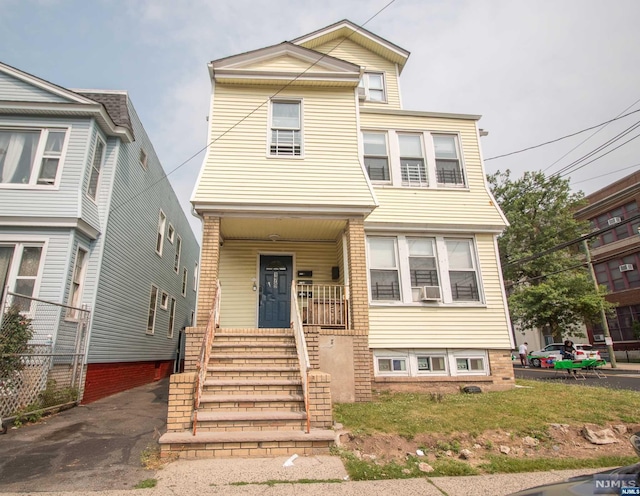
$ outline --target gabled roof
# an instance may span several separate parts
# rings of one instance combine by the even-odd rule
[[[351,86],[357,85],[361,75],[361,69],[358,65],[303,47],[288,42],[284,42],[279,44],[212,61],[209,65],[210,77],[219,82],[226,82],[230,83],[251,80],[252,84],[261,83],[271,83],[275,80],[293,80],[300,84],[322,81],[326,83],[343,84]],[[279,67],[270,67],[269,62],[288,56],[294,62],[302,63],[300,67],[283,68]]]
[[[320,29],[311,33],[292,40],[292,43],[312,49],[338,38],[345,37],[361,45],[367,49],[394,63],[398,63],[399,72],[401,72],[410,54],[408,51],[345,19],[336,23]]]
[[[84,94],[65,88],[20,70],[0,61],[0,71],[8,75],[60,98],[61,100],[49,102],[44,101],[10,100],[3,99],[0,94],[0,114],[56,115],[65,116],[93,116],[107,134],[120,137],[126,142],[132,142],[134,138],[126,104],[127,92],[113,92],[97,90],[88,91],[92,96]],[[102,95],[109,93],[118,94],[108,102]],[[123,94],[126,116],[123,115],[122,106]],[[103,102],[109,103],[109,110]]]

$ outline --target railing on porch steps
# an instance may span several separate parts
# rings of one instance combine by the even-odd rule
[[[298,283],[293,285],[292,294],[295,290],[297,297],[295,306],[299,308],[301,313],[302,324],[307,325],[316,325],[324,327],[338,328],[342,328],[346,329],[350,328],[349,321],[349,303],[348,286],[338,285],[330,285],[302,284]]]
[[[294,334],[300,369],[300,375],[302,382],[303,397],[306,416],[306,432],[310,433],[310,416],[309,393],[309,372],[311,368],[300,312],[300,309],[297,304],[296,285],[296,281],[292,280],[290,313],[291,315],[291,326]]]
[[[197,432],[198,412],[202,393],[207,373],[207,368],[209,360],[216,328],[219,327],[221,292],[221,286],[218,279],[216,282],[216,291],[214,300],[207,324],[201,347],[199,359],[196,368],[197,373],[194,398],[193,427],[193,435],[195,436]]]

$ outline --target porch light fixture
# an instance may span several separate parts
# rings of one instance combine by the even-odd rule
[[[269,237],[267,238],[274,242],[280,239],[280,235],[273,233],[275,234],[270,234],[266,237]]]

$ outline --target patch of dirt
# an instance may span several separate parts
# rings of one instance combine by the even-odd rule
[[[585,425],[593,430],[611,429],[618,443],[595,445],[586,440],[582,433],[583,425],[550,424],[546,431],[529,433],[529,437],[514,432],[496,431],[487,431],[475,438],[464,432],[448,435],[435,433],[418,435],[411,439],[396,435],[383,434],[367,435],[354,435],[346,431],[340,434],[340,447],[351,451],[359,458],[388,462],[405,460],[407,455],[416,455],[418,450],[422,451],[427,462],[443,456],[461,458],[460,452],[468,449],[471,453],[468,461],[472,466],[481,463],[486,456],[491,454],[500,455],[502,449],[509,452],[505,456],[521,458],[525,457],[542,458],[594,458],[602,456],[636,456],[628,438],[632,433],[640,431],[640,424],[625,424],[626,432],[617,431],[610,426]]]

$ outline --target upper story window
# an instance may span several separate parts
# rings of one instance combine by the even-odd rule
[[[147,170],[148,166],[148,158],[147,154],[144,149],[141,149],[140,152],[139,161],[141,165],[144,170]]]
[[[461,163],[459,159],[457,140],[455,135],[433,135],[434,151],[435,149],[436,175],[438,184],[447,185],[464,185],[464,177],[462,172]]]
[[[628,203],[591,219],[592,226],[597,229],[601,229],[621,223],[622,221],[638,214],[638,207],[636,201],[632,201]],[[635,222],[624,224],[616,227],[606,232],[594,240],[593,245],[594,248],[627,238],[636,234],[640,225],[640,220],[636,220]]]
[[[0,129],[0,184],[25,185],[52,185],[56,183],[66,135],[66,130],[45,129],[37,130],[12,130]]]
[[[105,146],[103,141],[101,139],[97,138],[92,162],[91,173],[87,190],[87,194],[91,199],[95,200],[97,195],[97,191],[103,162]]]
[[[610,292],[621,291],[640,287],[640,253],[634,253],[622,258],[615,259],[593,265],[597,280],[599,284],[605,286]]]
[[[362,77],[359,83],[360,94],[364,93],[364,98],[366,101],[381,102],[386,102],[385,84],[384,73],[365,72]]]
[[[301,156],[302,152],[301,119],[301,101],[271,101],[271,112],[270,145],[269,154],[272,156]]]
[[[153,335],[155,330],[155,325],[157,305],[158,293],[158,288],[152,284],[149,304],[148,315],[146,331],[147,334]]]
[[[368,236],[367,241],[371,300],[379,302],[396,300],[405,304],[442,302],[447,303],[476,303],[481,301],[481,295],[475,247],[473,240],[469,238],[421,237],[410,237],[399,235],[395,237]]]
[[[82,289],[85,276],[88,254],[87,250],[83,248],[78,248],[74,265],[72,277],[72,283],[69,298],[69,306],[75,308],[69,308],[67,311],[67,318],[74,319],[78,319],[78,311],[76,308],[81,304]]]
[[[162,256],[164,240],[165,231],[166,223],[166,216],[162,210],[161,210],[159,214],[159,218],[157,234],[156,245],[156,253],[161,256]]]
[[[181,250],[182,240],[180,236],[177,236],[176,247],[176,249],[174,261],[174,270],[177,274],[179,271],[180,260],[181,254]]]
[[[363,132],[364,158],[364,162],[369,178],[373,181],[383,181],[388,182],[390,179],[389,164],[387,148],[387,142],[386,133]]]
[[[168,226],[167,237],[168,241],[172,244],[174,243],[175,234],[175,230],[172,224],[170,222]]]
[[[404,186],[421,187],[428,186],[428,182],[424,158],[421,135],[399,134],[398,139],[400,154],[400,162],[402,182]]]

